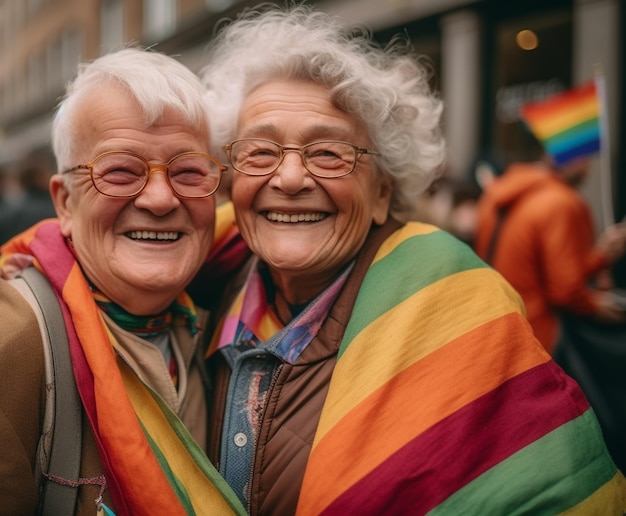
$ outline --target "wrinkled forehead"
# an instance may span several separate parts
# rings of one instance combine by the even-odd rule
[[[208,129],[206,125],[193,123],[183,111],[164,105],[157,114],[147,113],[134,96],[119,84],[112,87],[90,92],[82,93],[71,115],[73,119],[69,130],[75,143],[72,147],[71,161],[93,159],[97,153],[112,150],[121,150],[142,151],[146,147],[153,147],[153,142],[158,141],[165,144],[172,152],[197,151],[205,151],[208,144]]]
[[[263,137],[274,139],[289,135],[300,143],[306,143],[318,139],[331,139],[352,141],[357,138],[360,145],[368,142],[367,127],[360,119],[336,105],[330,88],[311,80],[295,79],[276,79],[264,82],[252,90],[244,99],[239,113],[238,124],[238,137]]]

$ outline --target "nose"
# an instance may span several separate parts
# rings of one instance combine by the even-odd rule
[[[166,214],[179,206],[181,202],[171,188],[167,179],[167,170],[165,166],[151,166],[145,187],[135,199],[135,206],[139,208],[145,209],[159,216]]]
[[[302,154],[298,149],[284,149],[283,159],[271,177],[269,183],[270,185],[283,191],[289,194],[294,194],[306,189],[313,189],[316,184],[314,177],[308,171],[305,167]]]

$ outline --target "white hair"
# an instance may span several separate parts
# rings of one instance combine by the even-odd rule
[[[52,145],[60,172],[76,164],[70,161],[80,142],[81,135],[77,131],[74,111],[86,94],[97,94],[98,90],[108,83],[120,84],[138,101],[144,115],[147,128],[157,122],[162,116],[165,108],[171,108],[182,114],[186,122],[199,128],[209,128],[207,108],[203,85],[195,74],[176,59],[154,51],[137,48],[127,48],[100,57],[91,62],[79,64],[77,77],[67,87],[66,93],[59,105],[54,116],[52,128]]]

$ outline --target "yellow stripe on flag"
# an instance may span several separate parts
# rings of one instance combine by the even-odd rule
[[[448,343],[489,322],[510,313],[522,313],[521,301],[513,289],[497,277],[492,269],[484,268],[465,271],[447,277],[421,290],[374,321],[355,337],[337,363],[332,378],[328,397],[316,436],[317,442],[351,410],[401,371],[398,366],[407,367]],[[467,292],[483,289],[486,283],[503,288],[509,298],[509,303],[494,302],[492,298],[484,297],[470,299],[475,308],[469,313],[458,299],[459,284],[463,284],[462,291]],[[481,315],[478,317],[467,317],[468,313]],[[405,339],[411,342],[401,343],[397,339]],[[416,324],[416,313],[419,313],[419,324]],[[440,306],[448,306],[447,310],[441,310]],[[371,355],[377,356],[377,360],[371,360]],[[396,355],[393,350],[398,350],[401,356]],[[390,341],[394,342],[393,346],[388,345]]]
[[[536,135],[542,140],[564,131],[584,122],[599,117],[599,104],[596,97],[586,99],[578,103],[570,106],[566,109],[562,109],[548,113],[528,113],[528,121]]]
[[[173,473],[185,487],[196,515],[231,515],[236,514],[225,499],[192,458],[187,449],[175,433],[165,415],[147,389],[123,361],[119,359],[119,363],[127,393],[140,420],[146,428],[150,436],[166,458]],[[159,504],[158,498],[154,503]]]
[[[378,250],[373,262],[374,263],[384,258],[396,248],[400,244],[404,241],[413,236],[425,235],[436,232],[440,230],[438,227],[428,224],[416,222],[410,222],[388,237]]]

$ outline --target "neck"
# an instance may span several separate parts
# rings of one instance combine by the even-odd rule
[[[305,275],[297,271],[293,271],[286,272],[269,269],[270,274],[276,293],[281,295],[287,305],[302,305],[307,303],[324,291],[333,281],[338,276],[339,270],[326,271],[322,274],[318,275]]]
[[[168,308],[183,291],[173,293],[171,291],[147,290],[136,287],[113,285],[111,289],[105,282],[101,281],[97,284],[83,268],[84,276],[93,292],[99,292],[109,300],[122,308],[128,313],[139,316],[144,316],[158,314],[168,309]]]
[[[112,294],[97,287],[92,287],[97,291],[101,292],[109,299],[131,314],[139,316],[147,316],[161,313],[166,310],[176,299],[178,295],[169,295],[165,296],[157,292],[149,291],[136,293],[131,296],[121,296]]]
[[[285,325],[289,323],[293,319],[294,315],[291,308],[289,304],[284,297],[279,291],[276,291],[274,299],[274,309],[280,321]]]
[[[106,297],[104,293],[98,291],[94,287],[92,292],[97,305],[115,322],[124,329],[145,338],[162,334],[166,332],[174,325],[187,325],[193,336],[197,331],[196,322],[196,310],[190,297],[185,295],[173,300],[164,309],[157,312],[141,313],[128,311],[126,307],[118,304]]]

